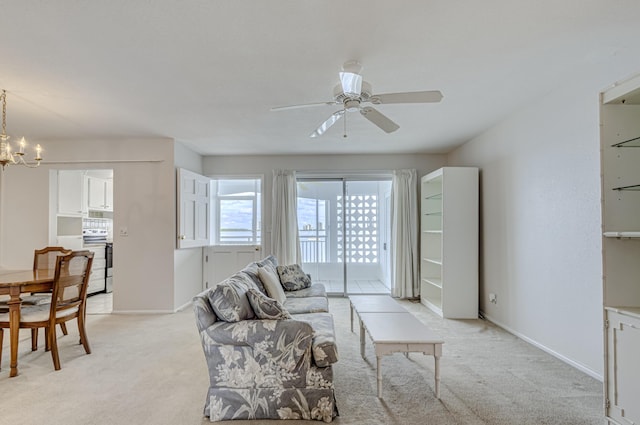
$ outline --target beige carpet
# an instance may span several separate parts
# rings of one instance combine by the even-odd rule
[[[399,353],[383,359],[383,400],[376,398],[375,358],[368,342],[365,362],[360,356],[358,335],[349,331],[348,300],[331,298],[329,307],[334,314],[341,359],[335,366],[335,383],[340,416],[334,424],[563,424],[603,424],[603,403],[601,383],[492,325],[480,320],[457,321],[439,319],[418,303],[402,302],[406,307],[444,338],[444,355],[441,362],[441,401],[433,396],[433,357],[412,353],[408,359]],[[172,315],[88,315],[88,331],[93,353],[87,356],[77,342],[77,330],[70,326],[70,335],[60,338],[62,371],[54,372],[50,354],[41,349],[31,353],[28,333],[21,334],[20,355],[20,376],[8,378],[9,366],[8,333],[5,333],[0,380],[0,425],[36,424],[71,425],[112,424],[208,424],[201,414],[208,383],[206,365],[196,330],[192,312],[188,310]],[[235,425],[260,423],[292,425],[303,421],[232,421],[227,423]]]

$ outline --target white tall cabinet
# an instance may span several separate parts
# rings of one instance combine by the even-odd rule
[[[421,178],[421,252],[420,256],[421,302],[426,306],[444,318],[478,318],[479,289],[478,282],[479,170],[473,167],[444,167]]]
[[[640,391],[640,89],[640,76],[633,79],[617,84],[602,94],[600,107],[601,143],[603,288],[605,342],[605,371],[604,376],[605,412],[608,422],[621,425],[640,424],[640,407],[638,395]]]

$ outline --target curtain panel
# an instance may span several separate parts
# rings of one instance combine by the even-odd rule
[[[272,199],[272,220],[271,251],[281,265],[299,264],[300,258],[300,247],[298,231],[297,214],[297,192],[296,173],[292,170],[273,170]]]
[[[419,265],[418,239],[419,235],[418,220],[418,213],[419,209],[417,191],[417,174],[416,169],[410,170],[394,170],[392,180],[392,245],[393,281],[392,296],[400,298],[417,298],[420,294]]]

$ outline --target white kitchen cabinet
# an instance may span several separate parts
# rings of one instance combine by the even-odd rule
[[[640,76],[615,85],[601,95],[600,115],[601,133],[602,230],[604,326],[605,332],[605,371],[604,375],[605,405],[605,414],[609,423],[623,425],[640,424],[640,406],[637,402],[640,390],[640,303],[640,197]]]
[[[89,176],[87,179],[87,188],[88,210],[107,211],[113,211],[113,181],[110,179],[104,179],[102,178]]]
[[[421,302],[436,313],[446,318],[477,318],[479,297],[478,276],[478,226],[479,188],[478,169],[473,167],[444,167],[421,178],[421,251],[420,256]]]
[[[94,256],[88,287],[87,293],[91,294],[104,291],[106,287],[106,265],[105,244],[94,244],[85,246],[84,248],[94,252]]]
[[[83,216],[87,214],[87,205],[85,195],[85,170],[58,170],[57,193],[57,211],[58,215],[73,216]]]

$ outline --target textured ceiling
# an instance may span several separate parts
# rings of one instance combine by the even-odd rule
[[[8,91],[7,131],[13,135],[23,135],[32,140],[135,137],[171,137],[204,154],[365,153],[446,152],[495,124],[505,116],[557,88],[590,67],[606,66],[621,57],[635,57],[640,71],[640,2],[633,0],[554,0],[524,1],[502,0],[471,1],[425,0],[396,2],[375,0],[265,0],[119,0],[99,1],[0,0],[0,27],[3,33],[0,49],[0,87]],[[348,115],[345,140],[342,121],[317,140],[307,136],[338,107],[327,106],[272,112],[271,106],[330,101],[343,62],[358,59],[364,66],[362,73],[376,93],[439,89],[445,96],[440,104],[380,105],[378,109],[401,126],[399,130],[387,135],[357,113]]]

